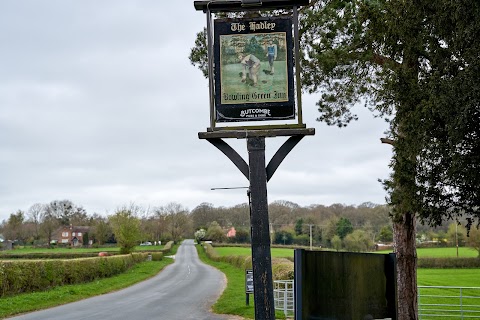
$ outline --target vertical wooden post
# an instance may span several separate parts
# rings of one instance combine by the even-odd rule
[[[255,319],[262,320],[268,320],[275,319],[274,299],[273,294],[272,267],[270,247],[269,221],[268,216],[267,185],[267,178],[265,162],[265,137],[252,137],[247,139],[247,147],[249,158],[250,201],[251,237],[252,259],[254,282],[254,295]]]

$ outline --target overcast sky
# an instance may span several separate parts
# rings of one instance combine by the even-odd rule
[[[27,211],[32,204],[68,199],[85,208],[88,213],[111,214],[120,206],[132,203],[145,207],[155,207],[177,202],[191,210],[204,201],[217,206],[230,206],[248,201],[245,190],[210,191],[214,187],[248,187],[248,181],[221,152],[197,135],[209,126],[208,82],[197,69],[190,64],[188,56],[197,34],[206,24],[205,14],[194,10],[193,1],[125,0],[1,0],[0,5],[0,222],[19,209]],[[385,192],[378,180],[388,178],[391,147],[379,143],[387,126],[382,119],[375,119],[362,107],[358,107],[360,120],[343,129],[316,122],[316,96],[303,95],[304,123],[316,129],[316,136],[306,136],[287,157],[268,184],[268,201],[287,200],[303,205],[340,203],[357,205],[364,202],[385,203]],[[266,142],[267,162],[286,138],[268,138]],[[227,139],[229,143],[247,160],[246,140]]]

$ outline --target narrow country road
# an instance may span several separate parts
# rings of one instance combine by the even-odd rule
[[[211,314],[209,310],[222,291],[225,284],[224,275],[214,268],[204,264],[199,260],[193,240],[185,240],[178,250],[175,263],[167,267],[155,277],[120,291],[41,311],[35,312],[12,318],[10,319],[27,319],[44,320],[66,319],[70,320],[89,319],[127,319],[131,320],[152,319],[172,320],[185,319],[206,320],[229,319],[229,317]]]

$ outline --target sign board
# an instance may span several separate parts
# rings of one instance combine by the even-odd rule
[[[215,106],[217,122],[257,121],[268,120],[287,120],[295,118],[295,111],[293,61],[292,18],[288,17],[272,17],[268,18],[242,19],[218,19],[214,21]]]
[[[246,294],[253,294],[254,292],[254,287],[253,270],[251,269],[246,269],[245,272],[245,288]]]
[[[295,249],[295,319],[335,319],[340,320],[363,319],[397,319],[396,276],[396,259],[394,254],[384,254],[341,252],[309,251],[301,249]]]

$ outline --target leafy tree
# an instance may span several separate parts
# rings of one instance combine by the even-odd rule
[[[393,233],[392,228],[390,225],[386,225],[381,228],[378,238],[378,240],[384,243],[388,243],[393,241]]]
[[[51,245],[55,231],[61,226],[60,221],[57,216],[55,212],[50,206],[46,206],[44,211],[41,213],[41,217],[40,232],[45,239],[46,239],[48,244]]]
[[[294,244],[302,246],[308,246],[310,243],[310,239],[309,235],[303,234],[298,235],[294,236],[293,241]]]
[[[195,239],[197,243],[199,243],[205,238],[206,234],[206,230],[202,228],[202,229],[197,230],[194,234]]]
[[[226,239],[226,235],[224,231],[220,225],[215,221],[213,221],[208,228],[205,237],[206,239],[217,242],[224,242]]]
[[[469,234],[466,241],[467,241],[467,245],[472,249],[477,251],[478,253],[478,257],[480,260],[480,230],[477,226],[477,228],[471,228],[469,232]]]
[[[365,252],[371,249],[373,245],[373,242],[369,234],[363,230],[356,230],[351,233],[347,235],[343,241],[346,250],[356,252]]]
[[[98,245],[102,245],[106,243],[113,232],[111,226],[105,218],[98,215],[93,218],[94,220],[92,234],[92,236],[94,240]]]
[[[331,240],[332,247],[337,251],[339,251],[342,247],[342,240],[338,235],[334,235]]]
[[[480,118],[479,61],[480,43],[475,40],[480,32],[480,2],[475,0],[457,1],[409,0],[405,1],[369,0],[348,1],[338,0],[318,0],[301,10],[302,79],[304,88],[311,93],[319,92],[321,96],[318,105],[320,115],[318,120],[341,127],[358,118],[351,110],[356,103],[364,103],[390,123],[390,135],[381,141],[393,145],[392,177],[384,183],[393,209],[392,213],[398,274],[399,319],[417,319],[415,228],[417,217],[435,226],[446,219],[469,212],[468,226],[480,216],[479,196],[480,176],[479,146]],[[202,65],[206,56],[194,62]]]
[[[337,216],[332,216],[331,218],[327,220],[323,231],[322,229],[322,234],[324,239],[327,243],[333,239],[333,238],[336,234],[337,230],[337,226],[339,219]]]
[[[347,218],[341,217],[338,221],[336,225],[336,233],[342,240],[349,234],[353,232],[353,226],[351,222]]]
[[[131,209],[124,207],[116,212],[114,215],[109,216],[109,221],[111,225],[117,241],[117,245],[120,246],[120,252],[124,254],[130,253],[134,250],[135,246],[139,243],[141,239],[140,224],[140,220]]]
[[[24,239],[23,224],[25,219],[25,215],[23,211],[19,210],[15,213],[12,213],[4,226],[3,231],[6,238],[6,239],[23,241]]]
[[[250,233],[247,229],[243,228],[240,228],[236,230],[236,234],[234,238],[235,243],[249,243],[250,241]]]
[[[85,232],[83,235],[83,246],[89,247],[88,246],[90,245],[89,241],[90,243],[90,237],[89,232]]]
[[[159,215],[164,217],[164,222],[166,225],[166,230],[170,233],[171,237],[174,242],[178,242],[181,238],[187,235],[191,235],[193,232],[191,223],[187,215],[189,211],[180,204],[172,202],[162,207],[155,209]]]
[[[303,228],[304,220],[301,218],[297,220],[295,224],[295,233],[297,236],[303,234]]]
[[[191,212],[190,216],[193,222],[193,227],[197,230],[201,228],[207,228],[209,224],[210,223],[215,220],[214,215],[214,213],[215,209],[211,203],[201,203],[201,204],[194,208]]]

